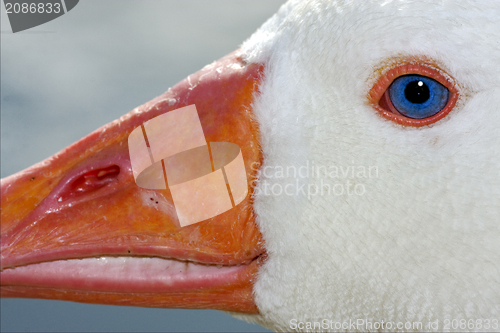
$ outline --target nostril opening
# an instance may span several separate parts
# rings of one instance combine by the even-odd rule
[[[61,201],[77,197],[84,194],[93,192],[113,182],[116,182],[118,176],[120,172],[120,167],[117,165],[112,165],[110,166],[89,171],[81,175],[66,186],[65,190],[61,193],[60,198]]]

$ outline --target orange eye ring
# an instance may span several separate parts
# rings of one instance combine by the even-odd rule
[[[429,125],[434,123],[445,117],[455,106],[459,96],[458,90],[452,78],[444,75],[443,72],[427,64],[417,64],[413,63],[411,64],[399,65],[389,70],[381,77],[377,81],[368,94],[368,98],[371,105],[379,112],[382,117],[395,122],[401,125],[407,126],[418,127]],[[444,108],[434,115],[430,117],[422,119],[416,119],[407,117],[399,113],[392,104],[386,93],[393,81],[401,76],[411,74],[415,74],[425,76],[434,80],[440,83],[449,90],[449,98],[447,103]]]

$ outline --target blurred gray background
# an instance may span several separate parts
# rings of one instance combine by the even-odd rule
[[[284,0],[151,0],[143,1],[121,0],[81,0],[73,10],[55,20],[23,32],[12,34],[3,2],[1,8],[1,178],[8,176],[48,157],[94,130],[159,95],[191,73],[234,50],[277,10]],[[217,332],[228,331],[267,331],[258,326],[239,321],[222,312],[206,310],[151,309],[130,307],[103,306],[44,300],[1,299],[1,331],[123,331]]]

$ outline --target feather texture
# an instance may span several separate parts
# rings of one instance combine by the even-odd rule
[[[259,275],[254,291],[261,314],[257,316],[238,316],[277,330],[301,329],[293,323],[328,320],[347,322],[361,319],[374,322],[421,322],[425,325],[438,319],[441,331],[444,319],[499,319],[500,313],[500,77],[500,3],[496,1],[338,1],[289,1],[241,47],[248,62],[266,63],[264,79],[253,107],[260,127],[264,161],[257,184],[255,208],[269,256]],[[460,93],[459,101],[450,114],[433,125],[416,128],[402,126],[381,117],[368,103],[367,94],[385,67],[404,58],[430,59],[454,80]],[[357,331],[376,330],[361,325]],[[312,176],[314,168],[322,174]]]

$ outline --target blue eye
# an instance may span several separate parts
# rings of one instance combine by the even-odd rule
[[[450,93],[448,89],[440,83],[430,78],[420,75],[404,75],[394,80],[388,90],[390,100],[395,109],[401,114],[407,117],[415,119],[422,119],[430,117],[436,114],[444,108],[447,104],[449,99]]]

